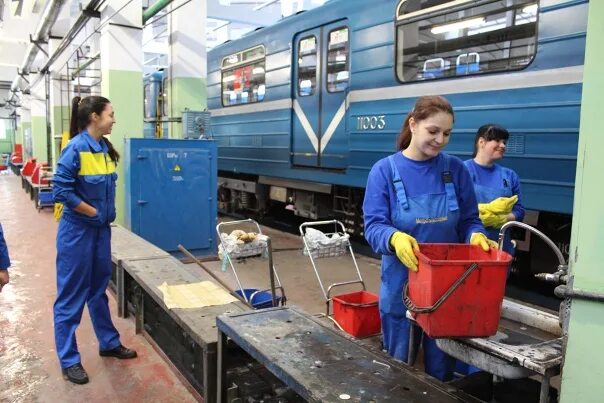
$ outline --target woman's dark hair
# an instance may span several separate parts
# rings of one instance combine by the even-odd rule
[[[494,124],[487,124],[480,127],[477,132],[474,143],[473,157],[476,157],[478,149],[478,143],[481,138],[485,139],[486,141],[497,140],[497,141],[509,139],[509,132],[504,128],[498,125]]]
[[[76,136],[87,127],[90,122],[90,116],[93,112],[100,116],[105,108],[110,102],[108,99],[100,96],[90,96],[82,98],[77,96],[72,99],[72,109],[70,125],[70,139]],[[112,160],[116,163],[119,161],[119,154],[115,149],[111,142],[105,137],[101,138],[106,144],[108,148],[108,154]]]
[[[397,140],[397,151],[405,150],[409,146],[412,135],[409,122],[412,117],[417,123],[439,112],[444,112],[449,114],[454,118],[453,108],[446,98],[439,96],[423,96],[417,100],[413,109],[407,116]]]

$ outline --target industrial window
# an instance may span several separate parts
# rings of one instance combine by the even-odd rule
[[[224,58],[222,62],[222,102],[223,106],[228,106],[258,102],[264,100],[266,87],[265,86],[265,51],[263,46],[257,46],[257,47],[233,54]]]
[[[330,32],[328,36],[327,72],[327,88],[328,92],[339,92],[344,91],[348,88],[349,78],[349,65],[348,61],[349,49],[349,41],[348,28],[342,27]]]
[[[316,86],[317,72],[317,38],[313,36],[300,39],[298,50],[298,92],[299,96],[309,96],[314,94]]]
[[[0,118],[0,140],[5,140],[9,138],[7,135],[7,131],[9,130],[9,121],[2,118]],[[3,163],[2,159],[1,161],[0,159],[0,164]]]
[[[144,87],[144,114],[145,118],[152,118],[154,117],[152,111],[152,102],[153,104],[155,98],[153,95],[152,89],[152,85],[148,82]]]
[[[397,9],[396,70],[398,79],[405,82],[479,74],[487,72],[517,70],[526,67],[532,60],[536,52],[537,34],[538,0],[453,0],[402,0]]]
[[[162,116],[164,117],[169,116],[168,109],[168,78],[166,77],[164,78],[163,78],[160,90],[159,98],[161,99],[161,106]]]

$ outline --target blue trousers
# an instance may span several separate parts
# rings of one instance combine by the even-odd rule
[[[380,312],[381,315],[384,347],[392,357],[408,363],[410,323],[404,314],[402,315]],[[423,333],[423,343],[425,372],[431,376],[443,381],[448,381],[452,379],[456,360],[438,348],[435,340]],[[422,332],[420,326],[415,326],[414,338],[417,343],[416,348],[417,348],[422,337]]]
[[[56,349],[62,368],[66,368],[81,362],[76,342],[76,329],[80,323],[84,305],[87,305],[97,339],[101,350],[109,350],[121,345],[119,335],[111,320],[106,289],[111,276],[112,269],[110,243],[111,237],[111,227],[97,227],[63,218],[60,222],[56,241],[57,249],[56,265],[57,269],[57,296],[54,306],[54,325]]]

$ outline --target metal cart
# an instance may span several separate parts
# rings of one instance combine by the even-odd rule
[[[239,288],[235,292],[242,296],[245,300],[256,309],[279,306],[278,305],[284,306],[286,302],[285,292],[273,263],[271,238],[263,234],[260,226],[255,220],[249,219],[218,223],[216,230],[222,247],[223,259],[230,265],[236,281]],[[242,263],[249,258],[267,258],[269,268],[270,288],[266,289],[262,289],[244,288],[240,280],[236,267],[238,263]],[[227,234],[226,228],[230,228],[230,231],[237,229],[243,230],[246,226],[253,229],[257,236],[255,240],[251,242],[234,246],[229,244],[223,234]],[[278,289],[280,296],[276,294]],[[267,294],[270,290],[270,296]]]
[[[325,316],[331,320],[342,330],[344,330],[340,325],[332,316],[330,306],[333,298],[332,293],[333,289],[347,285],[356,284],[361,284],[363,292],[367,290],[361,275],[357,262],[344,225],[339,220],[326,220],[328,221],[307,222],[300,225],[299,229],[304,245],[303,253],[309,257],[324,297],[326,305],[326,311]],[[344,255],[349,252],[353,262],[357,277],[355,280],[337,282],[329,285],[326,289],[320,275],[316,261],[321,258],[336,257]],[[333,231],[325,234],[327,237],[332,238],[337,235],[337,240],[332,240],[325,242],[314,242],[309,239],[307,235],[307,230],[311,228],[315,229],[320,226],[328,226],[333,224]]]

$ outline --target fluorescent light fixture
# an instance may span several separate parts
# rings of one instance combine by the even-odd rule
[[[447,24],[436,26],[431,29],[431,33],[435,34],[439,34],[452,31],[460,30],[466,28],[482,25],[485,21],[484,17],[475,18],[469,19]]]
[[[262,9],[266,7],[275,3],[279,2],[279,0],[268,0],[270,1],[265,1],[265,2],[261,4],[256,6],[251,10],[256,11],[257,11]]]
[[[253,74],[263,74],[265,72],[264,68],[260,67],[255,67],[252,71]]]
[[[538,11],[538,4],[530,4],[532,5],[525,6],[522,10],[523,13],[527,13],[534,14]]]

